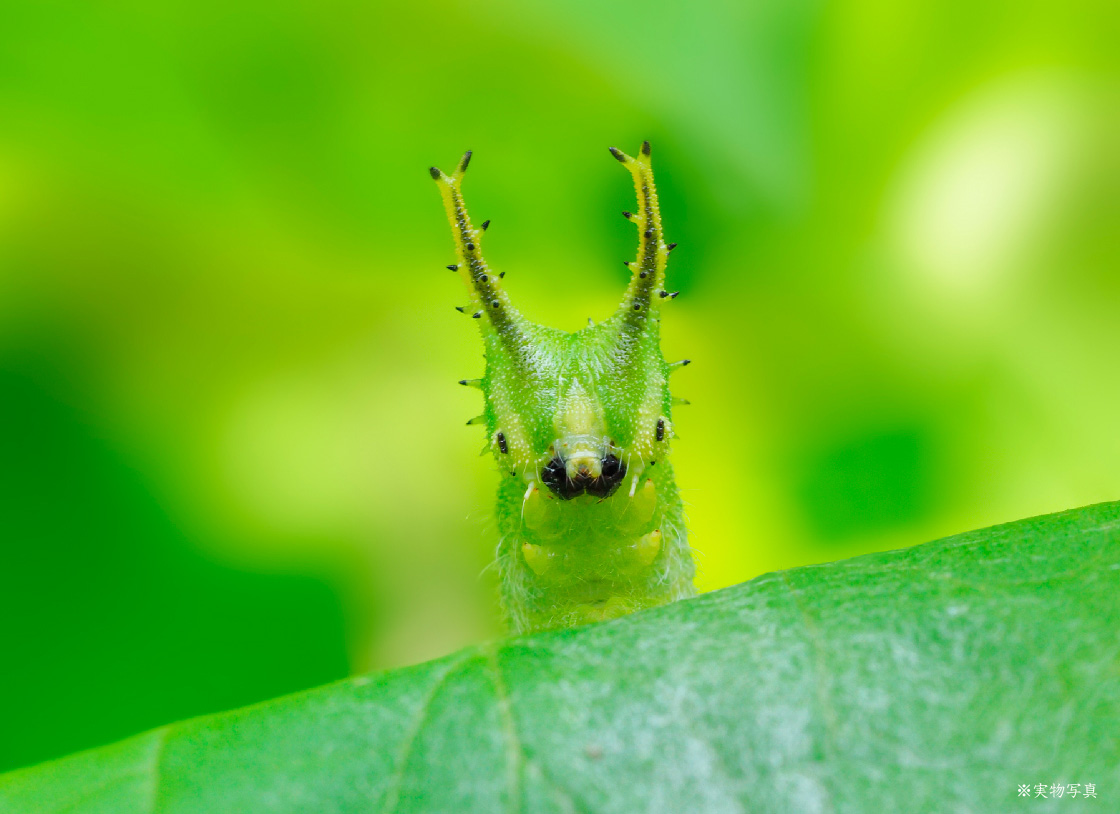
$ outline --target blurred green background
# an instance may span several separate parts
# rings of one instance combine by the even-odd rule
[[[668,238],[679,242],[669,273],[682,294],[664,316],[666,356],[695,360],[673,383],[694,405],[677,411],[676,461],[706,590],[783,568],[918,542],[988,524],[1120,497],[1120,144],[1115,2],[924,2],[496,3],[195,3],[5,3],[0,33],[0,770],[45,759],[186,716],[237,706],[360,671],[415,662],[497,634],[491,508],[497,477],[477,428],[462,426],[479,408],[479,395],[454,383],[483,371],[476,326],[451,309],[464,301],[442,207],[426,171],[475,150],[465,189],[475,219],[493,219],[486,254],[527,317],[571,330],[614,309],[634,246],[631,181],[605,151],[651,139]]]

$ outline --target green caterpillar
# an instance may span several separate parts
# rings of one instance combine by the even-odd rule
[[[636,158],[610,147],[611,154],[632,173],[637,194],[637,211],[622,213],[638,227],[638,250],[629,285],[617,311],[607,321],[570,333],[529,322],[514,308],[497,274],[484,261],[480,243],[490,221],[473,228],[459,187],[472,155],[468,151],[450,176],[432,167],[451,225],[460,262],[447,267],[461,275],[471,295],[470,307],[457,309],[480,320],[487,369],[483,378],[459,382],[482,390],[486,411],[467,424],[486,424],[490,447],[502,471],[497,504],[502,605],[514,633],[569,626],[611,618],[692,595],[695,567],[685,528],[682,505],[669,457],[673,428],[668,376],[690,360],[668,364],[661,353],[659,332],[661,305],[677,295],[665,290],[665,271],[672,244],[665,244],[647,140]]]

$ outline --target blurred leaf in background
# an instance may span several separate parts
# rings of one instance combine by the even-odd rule
[[[1117,8],[1104,2],[728,3],[617,5],[507,1],[480,5],[324,3],[7,4],[0,37],[0,605],[8,633],[0,657],[1,769],[39,760],[187,715],[218,710],[362,670],[415,662],[496,634],[489,519],[496,477],[466,419],[477,411],[477,395],[453,383],[483,370],[475,327],[452,310],[464,294],[447,271],[452,245],[426,168],[475,150],[468,191],[478,219],[493,219],[488,253],[528,317],[571,330],[611,312],[623,287],[634,234],[617,212],[631,205],[632,187],[604,149],[652,140],[679,298],[664,319],[666,354],[696,361],[674,384],[695,406],[679,410],[675,461],[701,558],[701,588],[723,587],[769,570],[900,545],[1120,495],[1120,319]]]

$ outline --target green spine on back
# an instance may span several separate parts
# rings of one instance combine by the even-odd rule
[[[673,429],[669,374],[688,362],[667,365],[660,348],[660,307],[677,295],[665,289],[665,268],[672,245],[664,242],[648,141],[635,158],[611,147],[611,152],[633,175],[638,209],[623,214],[637,226],[639,240],[630,283],[614,315],[572,334],[529,322],[512,306],[500,275],[490,270],[482,256],[482,241],[488,222],[476,229],[471,222],[459,187],[472,155],[468,151],[451,175],[431,167],[450,220],[460,262],[448,267],[463,277],[472,301],[460,311],[480,321],[487,368],[483,379],[461,383],[480,387],[485,399],[485,413],[467,423],[486,424],[490,447],[502,474],[497,503],[502,603],[513,633],[564,627],[618,616],[694,594],[694,564],[669,455]]]

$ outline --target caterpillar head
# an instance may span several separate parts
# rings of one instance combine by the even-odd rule
[[[601,500],[611,496],[624,483],[632,496],[642,473],[667,453],[672,430],[668,374],[678,365],[667,365],[659,347],[661,306],[677,296],[664,288],[667,257],[676,244],[665,244],[647,141],[636,158],[611,147],[611,153],[632,175],[637,195],[637,211],[623,213],[638,229],[637,257],[627,263],[633,274],[616,312],[606,320],[572,334],[530,322],[516,310],[503,286],[504,273],[495,274],[483,259],[482,244],[489,220],[474,228],[461,194],[461,183],[472,156],[468,151],[452,173],[429,169],[441,193],[452,228],[459,261],[447,267],[463,277],[471,302],[458,310],[479,320],[487,363],[484,378],[460,382],[483,390],[486,412],[467,423],[486,425],[493,454],[508,476],[525,479],[528,495],[541,484],[562,500]]]

